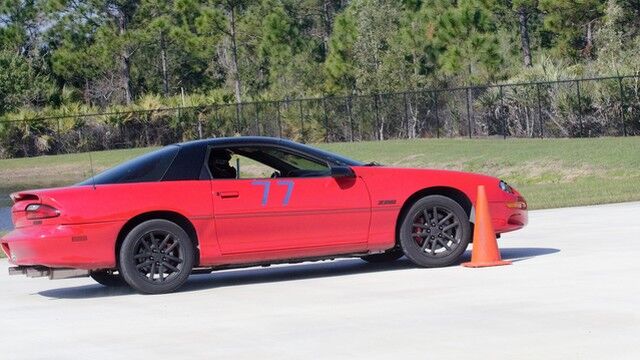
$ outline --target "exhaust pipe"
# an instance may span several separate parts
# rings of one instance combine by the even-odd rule
[[[42,266],[18,266],[9,268],[9,275],[25,275],[30,278],[34,278],[47,277],[52,280],[75,278],[89,276],[89,270],[62,268],[50,268]]]
[[[26,267],[18,266],[16,267],[9,267],[8,271],[10,276],[17,275],[26,275]]]

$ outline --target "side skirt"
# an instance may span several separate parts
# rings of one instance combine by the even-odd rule
[[[259,262],[238,264],[218,265],[210,267],[200,267],[193,270],[191,274],[197,274],[210,273],[214,271],[220,270],[235,269],[255,267],[268,267],[272,265],[285,264],[297,264],[306,262],[330,261],[339,258],[356,258],[372,254],[368,252],[363,252],[361,253],[352,253],[335,255],[316,257],[309,257],[285,259],[281,260],[264,262]]]

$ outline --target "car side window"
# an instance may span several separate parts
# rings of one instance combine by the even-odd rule
[[[118,165],[78,184],[79,185],[136,183],[160,181],[169,168],[180,149],[177,145],[169,145],[158,150],[151,152]]]
[[[325,176],[330,174],[330,168],[327,164],[303,155],[290,152],[280,148],[263,146],[237,146],[239,147],[217,148],[212,149],[207,162],[212,178],[217,179],[254,179],[288,177],[306,177]]]
[[[237,172],[239,167],[239,172],[238,179],[257,179],[270,178],[277,170],[263,163],[254,160],[245,156],[237,154],[233,154],[231,161],[232,167],[233,165]]]
[[[265,148],[263,151],[268,154],[279,159],[296,168],[301,171],[319,172],[328,171],[329,169],[328,165],[296,154],[286,152],[279,149],[273,148]]]

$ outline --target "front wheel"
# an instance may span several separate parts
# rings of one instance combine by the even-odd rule
[[[134,228],[126,237],[120,249],[120,267],[124,280],[133,288],[141,293],[150,294],[168,293],[174,291],[184,284],[191,272],[194,262],[194,246],[187,233],[178,225],[170,221],[157,219],[144,222]]]
[[[471,229],[469,219],[463,208],[456,202],[448,197],[437,195],[430,195],[415,202],[404,216],[400,230],[400,243],[404,253],[414,264],[424,267],[438,267],[451,265],[457,261],[467,248],[471,237]]]

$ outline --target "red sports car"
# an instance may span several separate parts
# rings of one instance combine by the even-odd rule
[[[527,224],[527,203],[516,190],[497,178],[477,174],[427,169],[393,168],[371,163],[367,164],[308,146],[281,139],[258,137],[236,137],[195,141],[167,146],[119,165],[76,185],[62,188],[26,191],[13,194],[12,219],[16,229],[4,236],[0,242],[11,263],[10,273],[57,278],[88,275],[105,286],[129,285],[141,293],[165,293],[178,289],[193,272],[341,257],[359,257],[370,262],[394,261],[404,255],[419,267],[449,266],[461,256],[471,239],[477,185],[485,185],[495,231],[501,233],[520,229]]]

